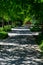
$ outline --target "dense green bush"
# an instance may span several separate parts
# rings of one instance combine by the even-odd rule
[[[3,27],[0,27],[0,32],[3,31]]]
[[[35,28],[35,25],[32,29],[31,27],[30,30],[36,32],[41,31],[41,27],[40,29],[37,25]]]
[[[36,42],[39,46],[42,51],[43,51],[43,33],[42,32],[37,36],[35,36],[35,40]],[[34,32],[38,32],[41,31],[41,27],[40,29],[37,25],[36,28],[34,25],[34,27],[30,29],[30,30]]]
[[[2,31],[1,33],[0,31],[0,39],[3,39],[8,37],[8,36],[7,32]]]
[[[11,31],[11,25],[7,26],[9,25],[5,26],[4,26],[3,30],[6,32]]]
[[[3,39],[8,37],[8,33],[7,32],[11,30],[11,25],[7,26],[9,25],[5,26],[3,27],[5,28],[1,27],[0,28],[0,39]]]
[[[43,34],[41,32],[35,39],[37,44],[38,44],[41,50],[43,51]]]
[[[43,37],[42,33],[41,33],[36,37],[36,41],[39,46],[42,42],[43,38]]]

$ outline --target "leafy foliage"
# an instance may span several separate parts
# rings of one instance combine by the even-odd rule
[[[24,20],[24,18],[27,18],[25,17],[29,15],[30,4],[29,6],[29,3],[31,1],[25,0],[26,1],[22,0],[24,1],[20,0],[22,1],[18,0],[0,0],[0,16],[4,18],[5,18],[5,16],[8,21],[10,19],[14,21],[15,20],[20,19]],[[26,3],[27,3],[27,4],[26,5]]]
[[[25,21],[25,18],[27,18],[27,19],[31,16],[29,15],[34,16],[35,16],[36,19],[40,20],[41,19],[42,21],[43,17],[42,18],[43,14],[43,5],[42,0],[24,0],[26,1],[22,0],[24,1],[20,0],[0,0],[0,16],[1,16],[7,20],[11,20],[10,19],[14,21],[15,20],[21,19],[21,20]]]
[[[0,33],[0,39],[4,39],[4,38],[8,37],[8,36],[7,32],[3,31],[1,32]]]
[[[43,53],[43,40],[40,45],[40,47]]]
[[[7,26],[9,25],[5,26],[4,25],[3,31],[7,32],[10,31],[11,31],[11,25]]]
[[[18,20],[20,20],[24,22],[30,20],[32,20],[32,17],[34,19],[35,17],[36,21],[37,19],[39,23],[42,24],[43,24],[43,0],[24,0],[26,1],[22,0],[0,0],[0,17],[4,18],[7,22],[8,21],[10,20],[14,22]]]

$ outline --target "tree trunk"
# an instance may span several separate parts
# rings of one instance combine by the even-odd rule
[[[42,29],[40,30],[42,34],[43,32],[43,21],[41,19],[39,22],[39,27]],[[41,21],[41,22],[40,23],[40,21]]]
[[[9,20],[8,22],[8,27],[9,25]]]
[[[2,19],[2,26],[4,29],[4,21]]]
[[[41,29],[43,35],[43,25],[43,23],[41,27],[42,27]]]

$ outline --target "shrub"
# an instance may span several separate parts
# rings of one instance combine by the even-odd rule
[[[11,25],[7,26],[9,25],[5,26],[4,26],[3,30],[6,32],[11,31]]]
[[[3,27],[0,27],[0,32],[3,31]]]
[[[39,46],[42,42],[43,38],[43,34],[41,33],[37,36],[36,41],[36,42]]]
[[[32,29],[31,27],[30,30],[35,32],[40,31],[42,30],[37,26],[36,28],[35,25]]]
[[[0,39],[3,39],[8,37],[8,36],[7,32],[2,31],[1,33],[0,31]]]

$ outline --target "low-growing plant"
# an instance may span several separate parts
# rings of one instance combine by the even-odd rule
[[[40,45],[40,49],[42,50],[43,53],[43,39]]]
[[[0,27],[0,32],[3,31],[3,27]]]
[[[7,26],[9,25],[5,26],[4,26],[3,30],[6,32],[11,31],[11,25]]]
[[[8,37],[8,33],[4,31],[3,31],[1,32],[0,33],[0,39],[3,39]]]
[[[35,27],[35,26],[29,29],[32,31],[37,32],[41,31],[41,28],[37,27],[39,26]]]

